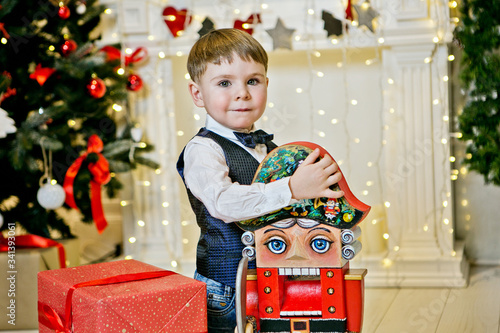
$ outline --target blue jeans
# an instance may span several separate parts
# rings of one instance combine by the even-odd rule
[[[207,311],[208,333],[234,333],[236,325],[235,293],[233,288],[203,276],[195,272],[194,278],[199,281],[206,283],[207,287]]]

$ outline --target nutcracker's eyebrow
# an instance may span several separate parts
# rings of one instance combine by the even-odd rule
[[[265,234],[272,231],[279,231],[285,234],[286,233],[282,230],[277,228],[273,228],[269,229],[263,232],[265,233],[262,234]]]
[[[311,233],[313,231],[317,230],[321,230],[325,231],[329,233],[330,233],[332,232],[328,229],[321,227],[317,227],[315,228],[314,228],[308,231],[310,232],[307,233]]]

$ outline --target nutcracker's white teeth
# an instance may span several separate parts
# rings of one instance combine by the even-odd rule
[[[318,268],[279,268],[278,271],[279,275],[294,276],[319,276],[320,274],[320,269]]]

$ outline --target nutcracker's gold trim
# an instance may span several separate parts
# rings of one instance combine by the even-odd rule
[[[365,269],[348,269],[344,277],[344,280],[363,280],[367,273],[367,270]]]

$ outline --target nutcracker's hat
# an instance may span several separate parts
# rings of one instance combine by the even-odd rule
[[[350,229],[361,222],[367,215],[371,207],[365,204],[355,197],[349,188],[343,174],[342,179],[336,184],[331,187],[332,190],[342,190],[344,194],[343,198],[336,199],[320,198],[301,200],[291,205],[259,217],[237,222],[238,226],[245,230],[253,231],[281,220],[289,218],[302,218],[311,219],[341,229]],[[320,159],[327,155],[331,156],[325,149],[318,145],[310,142],[293,142],[276,148],[269,153],[259,166],[253,180],[254,183],[269,183],[285,177],[291,176],[302,162],[318,147],[320,151]]]

